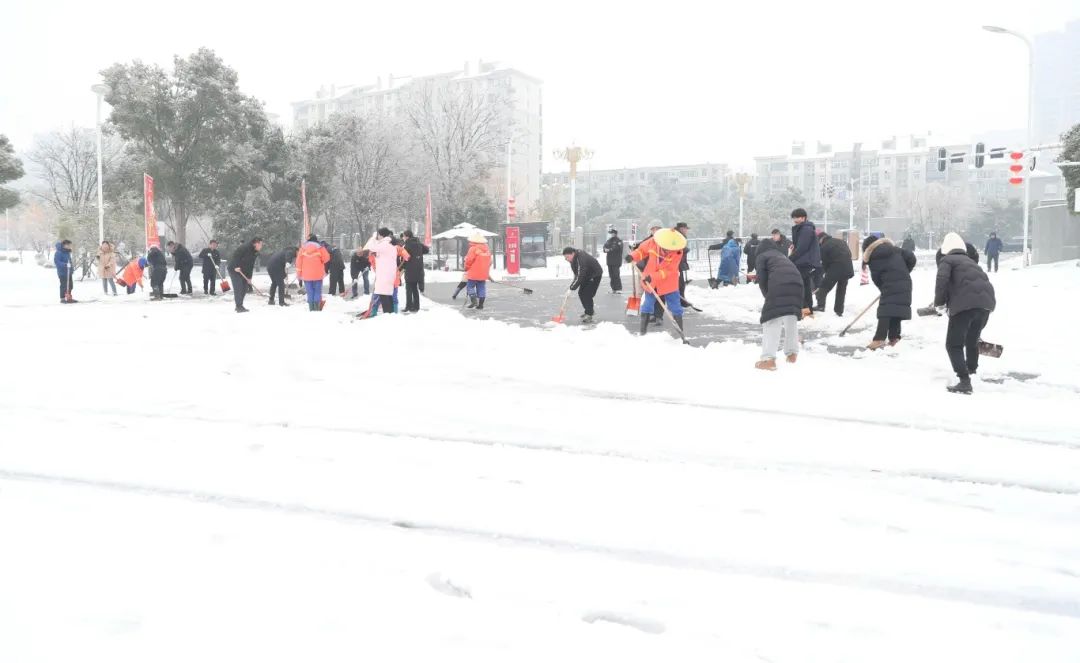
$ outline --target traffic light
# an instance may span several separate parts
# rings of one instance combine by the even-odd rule
[[[938,172],[945,172],[947,165],[947,160],[948,154],[946,148],[938,148],[937,167]]]
[[[1025,153],[1018,151],[1010,152],[1010,157],[1014,162],[1008,167],[1013,176],[1009,178],[1010,184],[1018,185],[1023,183],[1024,179],[1021,174],[1024,169],[1022,162]]]
[[[985,143],[980,142],[975,145],[974,160],[975,167],[978,169],[983,167],[985,162]]]

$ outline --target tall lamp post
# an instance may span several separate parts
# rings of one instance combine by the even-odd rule
[[[1013,36],[1024,42],[1028,51],[1027,111],[1026,144],[1023,151],[1026,156],[1033,146],[1034,140],[1032,135],[1033,111],[1033,73],[1034,57],[1032,41],[1025,35],[1016,31],[997,26],[983,26],[984,30],[997,34],[1005,34]],[[1029,225],[1030,203],[1030,172],[1024,177],[1023,224],[1023,238],[1022,265],[1026,267],[1029,263]]]
[[[746,173],[737,173],[735,180],[738,187],[739,203],[739,238],[744,237],[744,202],[746,194],[746,188],[752,177]]]
[[[99,244],[104,243],[104,220],[103,197],[103,160],[101,107],[104,96],[112,90],[109,86],[100,83],[92,86],[91,89],[97,96],[96,120],[97,138],[97,198],[99,230]]]
[[[554,151],[554,157],[569,162],[570,192],[570,231],[572,235],[576,229],[576,183],[577,165],[580,160],[591,158],[593,154],[591,150],[577,146],[570,146],[564,149]]]

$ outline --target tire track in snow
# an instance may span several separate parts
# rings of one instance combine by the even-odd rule
[[[1034,596],[1005,591],[994,591],[905,581],[900,579],[861,574],[820,571],[765,564],[757,565],[636,548],[620,548],[547,537],[532,537],[518,534],[421,522],[381,515],[249,497],[109,480],[101,480],[0,469],[0,480],[81,488],[151,497],[175,499],[233,509],[248,509],[294,516],[320,517],[348,523],[415,532],[419,534],[606,557],[637,564],[684,570],[831,586],[857,590],[872,590],[892,594],[1042,614],[1080,620],[1080,599],[1075,595],[1048,595]]]

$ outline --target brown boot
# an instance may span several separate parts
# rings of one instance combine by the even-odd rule
[[[895,338],[897,339],[890,339],[888,342],[888,346],[893,347],[897,345],[900,341],[902,339],[898,338]]]
[[[786,359],[787,363],[791,364],[795,364],[797,360],[797,354],[791,354],[786,356]]]
[[[801,314],[802,312],[802,318],[813,318],[813,310],[809,308],[803,308]]]
[[[757,361],[754,368],[764,370],[775,371],[776,369],[776,363],[775,359],[769,359]]]
[[[886,345],[886,341],[882,340],[873,340],[866,346],[868,350],[874,351],[883,347]]]

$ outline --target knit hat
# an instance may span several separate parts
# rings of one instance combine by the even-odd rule
[[[946,234],[941,245],[941,253],[947,255],[953,251],[957,250],[966,251],[966,245],[962,237],[956,233],[951,232]]]

